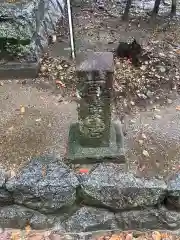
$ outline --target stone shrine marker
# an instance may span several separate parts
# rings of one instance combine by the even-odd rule
[[[77,95],[79,100],[78,109],[78,123],[71,124],[69,132],[68,149],[66,159],[68,162],[76,164],[77,163],[85,164],[106,161],[112,161],[121,163],[125,161],[122,130],[117,128],[111,119],[111,105],[113,86],[113,79],[114,67],[113,54],[109,52],[102,53],[88,53],[86,57],[80,61],[76,68],[78,80],[77,85]],[[117,139],[121,140],[117,145]]]

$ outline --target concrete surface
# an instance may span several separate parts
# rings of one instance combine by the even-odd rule
[[[10,84],[5,84],[0,87],[0,139],[0,160],[2,165],[8,167],[17,168],[27,161],[30,157],[47,152],[52,152],[52,150],[61,154],[63,154],[65,150],[68,133],[69,125],[73,120],[76,121],[76,105],[74,104],[59,103],[57,96],[53,96],[50,92],[39,91],[35,88],[29,87],[24,87],[14,82]],[[25,114],[20,114],[20,107],[21,105],[25,107]]]

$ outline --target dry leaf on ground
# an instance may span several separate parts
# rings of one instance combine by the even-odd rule
[[[115,234],[111,236],[109,240],[121,240],[121,237],[119,235],[115,235]]]
[[[20,238],[20,232],[12,232],[11,239],[14,240],[19,240]]]
[[[176,109],[178,111],[180,111],[180,106],[177,106]]]
[[[28,235],[31,230],[31,228],[29,224],[27,226],[26,224],[25,230]]]
[[[161,240],[161,235],[158,231],[154,231],[152,234],[152,236],[153,240]]]
[[[24,106],[20,106],[20,112],[21,114],[25,113],[25,107]]]
[[[125,240],[132,240],[133,239],[133,235],[131,234],[127,234]]]

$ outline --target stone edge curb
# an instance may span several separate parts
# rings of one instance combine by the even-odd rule
[[[20,63],[8,62],[10,63],[0,65],[0,80],[18,79],[31,78],[35,78],[39,75],[38,74],[40,67],[40,63],[38,60],[37,62],[27,63]]]

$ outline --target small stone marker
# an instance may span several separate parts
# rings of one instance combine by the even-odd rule
[[[112,161],[121,163],[125,161],[123,149],[123,139],[122,130],[115,127],[111,120],[111,102],[113,82],[114,63],[113,58],[113,54],[109,52],[105,52],[101,53],[88,53],[85,58],[81,58],[76,70],[78,78],[77,87],[77,95],[79,99],[78,109],[78,123],[70,125],[68,148],[66,160],[72,163],[92,163],[106,161]],[[118,138],[118,144],[116,143]]]

